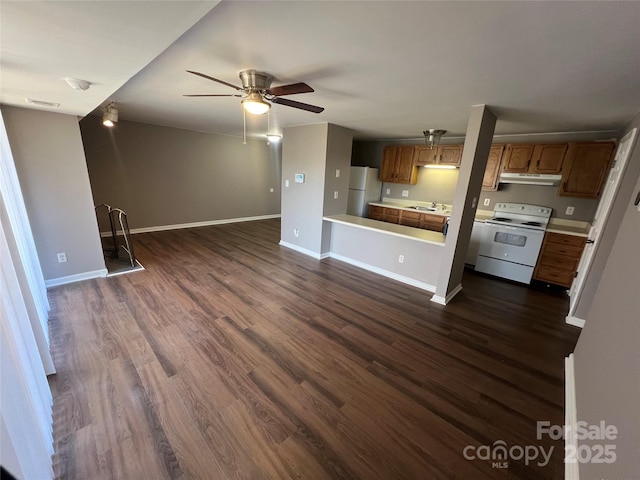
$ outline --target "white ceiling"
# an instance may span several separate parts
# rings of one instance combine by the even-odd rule
[[[640,2],[462,2],[222,1],[148,65],[139,58],[158,53],[215,3],[169,2],[14,2],[2,1],[2,103],[25,105],[25,95],[75,106],[66,113],[84,115],[109,98],[117,102],[121,119],[241,136],[243,124],[239,98],[187,98],[184,93],[234,93],[233,89],[184,72],[189,68],[240,86],[237,72],[251,67],[275,75],[274,85],[306,81],[316,92],[294,95],[290,99],[325,107],[321,115],[273,104],[270,117],[271,130],[280,132],[284,126],[328,122],[354,129],[357,138],[420,138],[425,128],[444,128],[457,137],[465,133],[470,106],[485,103],[498,114],[497,134],[620,130],[640,109]],[[64,82],[54,92],[49,85],[65,76],[77,76],[99,84],[84,92],[72,91]],[[248,133],[262,136],[267,130],[267,117],[247,117]],[[108,87],[124,83],[113,95]],[[72,50],[67,43],[76,36]],[[66,41],[44,41],[60,37]],[[131,78],[134,68],[141,70]]]

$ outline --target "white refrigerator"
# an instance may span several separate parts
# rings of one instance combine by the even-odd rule
[[[348,199],[347,214],[363,217],[368,217],[368,203],[380,200],[381,196],[382,184],[379,179],[379,169],[368,167],[350,167],[349,188]]]

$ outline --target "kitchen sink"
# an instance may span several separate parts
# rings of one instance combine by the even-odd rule
[[[437,211],[437,208],[433,207],[419,206],[412,206],[408,208],[410,208],[423,211]]]

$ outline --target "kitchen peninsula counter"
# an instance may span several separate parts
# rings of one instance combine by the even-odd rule
[[[438,232],[400,225],[346,214],[341,214],[323,217],[325,221],[345,224],[364,229],[373,230],[422,242],[444,246],[445,241],[445,237],[442,233]]]

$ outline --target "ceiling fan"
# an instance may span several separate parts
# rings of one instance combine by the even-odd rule
[[[237,97],[244,98],[241,102],[247,112],[255,114],[265,114],[272,105],[266,101],[315,113],[321,113],[324,108],[279,97],[288,95],[314,92],[313,88],[304,83],[297,83],[272,87],[273,76],[267,73],[251,69],[240,71],[239,76],[243,87],[238,86],[196,71],[187,70],[187,72],[230,87],[242,93],[232,94],[205,94],[183,95],[189,97]]]

